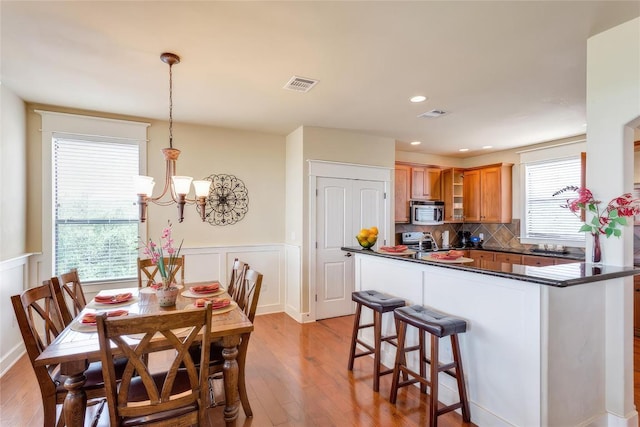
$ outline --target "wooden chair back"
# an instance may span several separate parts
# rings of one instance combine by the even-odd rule
[[[160,281],[160,279],[157,265],[153,263],[151,259],[144,259],[138,258],[137,262],[138,268],[138,282],[139,288],[149,286],[152,284]],[[182,256],[176,259],[173,271],[170,272],[170,277],[171,282],[176,281],[179,272],[180,274],[180,283],[184,283],[185,265],[185,258],[183,254]],[[164,260],[165,266],[168,265],[169,258],[165,256]],[[143,280],[147,281],[143,286]]]
[[[245,265],[245,270],[243,274],[245,277],[244,281],[239,285],[241,298],[236,300],[239,306],[247,316],[252,323],[255,317],[263,278],[263,274],[256,271],[247,269],[248,265]],[[253,415],[247,392],[245,374],[246,360],[250,334],[244,334],[238,349],[237,361],[238,365],[238,388],[240,400],[244,411],[247,417],[252,417]],[[209,365],[209,374],[212,375],[222,372],[225,360],[222,354],[222,348],[215,342],[212,347],[212,354]]]
[[[61,288],[66,298],[71,298],[73,309],[73,317],[77,316],[86,306],[86,300],[77,269],[73,268],[69,272],[61,274],[59,277]]]
[[[65,325],[67,325],[86,307],[86,300],[78,274],[77,269],[72,270],[57,277],[51,277],[51,282],[55,296],[59,290],[61,298],[57,298],[62,317]]]
[[[205,425],[205,413],[207,394],[207,367],[196,367],[188,350],[199,336],[202,341],[200,360],[208,360],[210,349],[211,308],[208,303],[207,308],[134,317],[108,318],[104,313],[96,318],[110,419],[112,426],[120,425],[124,422],[135,424],[136,419],[150,421],[154,426],[177,425]],[[167,348],[159,349],[153,346],[154,336],[159,333],[168,340],[176,354],[171,366],[167,372],[155,373],[149,367],[147,355],[155,351],[163,351]],[[114,353],[122,353],[128,360],[118,387],[112,360]],[[129,336],[135,334],[141,335],[140,341],[133,345]],[[181,329],[177,334],[173,331]]]
[[[263,278],[263,274],[250,269],[245,272],[245,277],[239,299],[235,301],[239,304],[238,305],[245,313],[252,323],[254,320],[259,298]]]
[[[242,292],[244,282],[246,273],[249,267],[249,265],[241,261],[240,262],[237,257],[234,261],[232,268],[231,275],[227,289],[227,293],[231,296],[233,300],[237,302],[241,297],[240,293]]]

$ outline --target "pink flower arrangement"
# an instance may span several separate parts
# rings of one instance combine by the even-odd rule
[[[607,237],[613,235],[617,237],[621,236],[621,231],[617,226],[627,226],[627,222],[626,217],[630,217],[640,214],[640,199],[634,199],[631,193],[625,193],[618,197],[612,199],[602,211],[600,208],[601,201],[595,199],[591,191],[584,187],[568,186],[552,194],[555,196],[568,191],[575,191],[579,197],[566,199],[566,204],[560,206],[568,209],[579,217],[579,213],[589,211],[594,215],[590,222],[586,222],[582,226],[579,231],[592,233],[592,235],[603,234]]]
[[[147,244],[143,244],[143,253],[151,259],[154,264],[158,266],[158,271],[163,280],[163,287],[167,289],[170,285],[169,280],[178,260],[183,241],[182,241],[176,250],[174,246],[174,241],[172,237],[172,226],[171,222],[168,222],[168,226],[162,231],[160,238],[160,245],[156,244],[150,238]],[[169,259],[165,266],[165,253],[167,254]]]

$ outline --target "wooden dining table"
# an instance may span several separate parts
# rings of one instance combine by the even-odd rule
[[[80,319],[88,312],[119,309],[128,310],[129,315],[145,315],[150,314],[159,315],[173,311],[193,308],[195,298],[181,295],[192,286],[213,283],[212,282],[186,283],[180,291],[175,306],[160,308],[154,291],[150,288],[136,288],[101,291],[99,295],[112,294],[114,295],[129,292],[133,293],[133,298],[125,303],[109,306],[97,305],[94,299],[85,308],[36,359],[36,365],[60,364],[61,373],[67,376],[64,386],[68,391],[63,406],[63,413],[67,427],[84,426],[87,398],[83,387],[86,380],[84,373],[90,362],[100,361],[100,353],[98,335],[95,327],[91,328],[81,323]],[[237,347],[243,337],[252,332],[253,325],[242,310],[236,306],[212,315],[211,340],[221,342],[224,348],[222,354],[224,359],[223,374],[226,399],[224,411],[224,418],[227,426],[234,426],[239,413]],[[163,348],[164,336],[154,343],[154,348]],[[229,294],[225,293],[219,296],[229,298]]]

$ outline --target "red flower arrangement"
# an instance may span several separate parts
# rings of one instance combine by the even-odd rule
[[[555,196],[570,191],[577,192],[578,197],[566,199],[566,204],[560,206],[568,209],[579,217],[578,212],[588,211],[594,214],[590,222],[583,224],[579,231],[584,232],[589,232],[593,235],[599,234],[603,234],[609,237],[612,235],[620,237],[622,233],[618,226],[627,226],[627,222],[626,217],[631,217],[640,214],[640,199],[634,199],[631,193],[625,193],[618,197],[612,199],[602,211],[600,208],[601,201],[595,199],[591,191],[584,187],[568,186],[552,194]]]

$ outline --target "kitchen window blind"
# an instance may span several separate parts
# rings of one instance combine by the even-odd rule
[[[559,207],[573,194],[567,193],[554,197],[553,193],[568,185],[580,186],[581,178],[581,159],[579,155],[574,157],[534,162],[524,164],[525,172],[525,233],[523,237],[527,239],[538,239],[542,242],[585,242],[585,233],[579,231],[582,224],[581,219],[565,208]]]
[[[138,215],[132,176],[139,174],[139,148],[138,143],[98,141],[68,138],[53,138],[54,262],[56,276],[76,267],[83,282],[128,279],[137,277]]]

